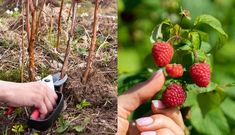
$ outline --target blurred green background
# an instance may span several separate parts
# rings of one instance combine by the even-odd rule
[[[180,20],[179,12],[181,7],[190,11],[192,19],[192,21],[183,20],[183,27],[189,26],[198,15],[205,14],[209,14],[219,19],[222,24],[223,28],[229,37],[224,47],[218,51],[213,56],[213,64],[212,81],[221,84],[221,85],[235,82],[235,19],[234,15],[235,11],[235,0],[118,0],[119,19],[118,22],[118,38],[119,42],[118,53],[118,90],[119,94],[128,89],[135,84],[146,80],[157,68],[153,63],[151,56],[151,51],[152,45],[150,42],[150,36],[154,27],[166,18],[170,18],[172,22],[178,23]],[[215,133],[216,134],[235,134],[235,88],[231,87],[225,89],[226,96],[225,101],[223,100],[221,107],[224,114],[219,114],[222,118],[224,122],[224,127],[228,128],[228,130]],[[195,131],[193,127],[191,134],[210,134],[213,132],[203,132],[203,130],[197,127]],[[211,127],[212,130],[217,127]],[[222,126],[218,124],[215,126]]]

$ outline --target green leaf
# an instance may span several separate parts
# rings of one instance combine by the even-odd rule
[[[198,30],[197,31],[200,36],[202,42],[203,41],[208,41],[208,34],[205,32]]]
[[[227,37],[227,35],[222,28],[222,26],[219,20],[214,17],[213,16],[204,14],[205,15],[201,15],[196,18],[194,22],[194,24],[195,26],[201,24],[206,24],[210,26],[216,30],[223,35]]]
[[[206,53],[209,53],[211,51],[212,47],[208,42],[206,42],[202,41],[201,44],[201,48],[200,49]]]
[[[79,133],[84,131],[85,127],[80,125],[78,125],[74,127],[75,131],[79,132]]]
[[[196,86],[198,85],[192,84],[188,84],[186,85],[186,89],[189,91],[196,91],[196,93],[199,93],[197,94],[202,93],[210,92],[214,90],[215,90],[218,85],[219,84],[213,83],[215,82],[210,82],[208,86],[206,88],[200,87]]]
[[[34,131],[33,135],[39,135],[39,133],[35,132]]]
[[[78,125],[73,128],[74,130],[75,128],[75,131],[79,132],[83,132],[88,124],[89,124],[90,120],[91,119],[87,117],[83,120],[82,125]]]
[[[184,47],[183,45],[181,49],[181,47],[175,51],[174,56],[172,62],[172,63],[176,63],[184,65],[182,66],[186,68],[187,68],[192,65],[194,58],[194,56],[191,50],[191,47],[189,45],[185,45]]]
[[[200,36],[198,32],[190,32],[189,34],[189,38],[190,38],[193,45],[194,49],[199,49],[201,44],[201,41]]]
[[[197,26],[201,24],[205,24],[210,26],[211,27],[219,33],[218,40],[214,46],[213,44],[213,51],[215,51],[221,48],[224,44],[228,37],[228,36],[224,31],[222,28],[222,26],[219,20],[214,17],[210,15],[203,15],[199,16],[195,19],[194,24],[194,26]]]
[[[16,133],[18,133],[18,130],[14,128],[11,130]]]
[[[187,97],[185,103],[184,102],[183,107],[188,107],[192,106],[196,103],[197,99],[197,95],[200,94],[195,90],[189,90],[191,91],[187,91]]]
[[[216,108],[220,105],[221,101],[220,95],[216,92],[210,92],[206,93],[202,93],[197,96],[198,103],[201,110],[203,116],[205,116],[207,113],[215,108]]]
[[[81,103],[76,105],[76,107],[79,111],[80,110],[86,107],[90,106],[90,102],[86,101],[86,99],[85,99],[81,101]]]
[[[174,24],[173,30],[173,34],[176,35],[180,35],[181,31],[181,29],[182,29],[180,25],[176,24],[175,26]]]
[[[86,99],[84,99],[83,101],[82,99],[81,106],[83,107],[87,107],[91,105],[90,102],[86,101]]]
[[[198,60],[202,62],[206,59],[206,53],[205,55],[204,51],[200,50],[196,50],[197,54]]]
[[[235,108],[235,100],[234,102],[231,98],[227,97],[221,104],[222,105],[220,105],[222,109],[225,114],[226,115],[230,118],[234,120],[235,122],[235,114],[234,116]]]
[[[185,45],[183,46],[178,48],[176,51],[182,51],[186,52],[186,55],[188,52],[189,54],[192,49],[189,45]]]
[[[65,120],[67,121],[63,121],[65,122],[59,126],[56,130],[57,133],[62,133],[66,131],[70,125],[69,121]]]
[[[158,40],[163,40],[163,34],[162,29],[163,25],[166,25],[168,28],[171,24],[170,20],[166,20],[164,21],[155,27],[152,32],[150,39],[150,41],[152,44],[156,42]]]
[[[218,107],[211,110],[204,116],[203,115],[201,110],[199,106],[197,105],[196,105],[192,107],[191,112],[191,122],[193,126],[198,132],[202,134],[213,135],[228,135],[229,133],[229,126],[227,121],[221,109]],[[207,104],[209,102],[206,102],[203,104]]]

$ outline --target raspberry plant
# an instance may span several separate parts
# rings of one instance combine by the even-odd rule
[[[153,45],[152,54],[155,62],[158,68],[163,68],[167,76],[165,85],[162,90],[164,92],[159,94],[155,97],[160,99],[169,107],[181,106],[184,117],[187,125],[188,123],[192,124],[195,129],[201,133],[217,135],[229,134],[229,127],[222,110],[220,108],[220,104],[225,98],[225,93],[222,88],[224,85],[215,83],[211,79],[211,72],[220,72],[218,71],[213,71],[212,67],[213,63],[213,56],[224,44],[228,37],[226,33],[225,33],[219,20],[212,16],[204,14],[199,16],[194,20],[192,25],[184,28],[181,24],[184,19],[192,21],[188,10],[182,10],[181,14],[182,18],[179,24],[174,24],[169,20],[167,19],[161,22],[153,31],[150,39]],[[208,32],[212,29],[213,33]],[[183,74],[181,67],[183,67]],[[185,99],[186,95],[187,95],[186,102]],[[176,65],[181,65],[177,67]],[[185,94],[183,90],[187,93]]]
[[[213,70],[213,57],[218,50],[223,47],[228,37],[222,27],[222,25],[219,20],[212,16],[206,14],[198,16],[192,21],[188,10],[182,10],[181,15],[182,20],[177,23],[173,23],[170,19],[165,19],[156,26],[152,32],[150,39],[153,46],[144,60],[145,66],[146,68],[138,73],[127,77],[123,76],[119,78],[118,87],[120,94],[134,85],[147,79],[156,71],[162,68],[166,76],[166,81],[160,93],[159,93],[153,98],[160,99],[169,107],[180,106],[181,110],[187,128],[191,134],[225,135],[231,134],[230,127],[230,121],[227,116],[234,120],[235,118],[233,114],[235,106],[234,101],[225,94],[228,87],[233,87],[235,84],[219,84],[213,81],[212,72],[221,72]],[[140,107],[131,115],[130,119],[135,119],[141,117],[151,109],[151,101],[144,104]],[[175,89],[182,92],[178,93],[171,89]],[[176,85],[180,87],[170,87]]]

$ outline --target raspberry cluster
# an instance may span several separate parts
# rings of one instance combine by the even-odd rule
[[[167,76],[169,76],[173,78],[178,78],[183,76],[184,70],[183,66],[180,64],[170,64],[171,61],[174,55],[174,49],[172,45],[168,42],[158,42],[153,45],[152,52],[152,54],[156,64],[160,67],[164,67]],[[182,105],[185,101],[186,97],[186,93],[184,87],[178,82],[173,82],[167,87],[162,96],[162,101],[166,106],[170,107],[174,107]],[[197,86],[202,87],[207,87],[210,82],[210,78],[211,74],[210,67],[209,65],[203,62],[204,63],[197,62],[190,66],[189,71],[190,76],[192,80]]]

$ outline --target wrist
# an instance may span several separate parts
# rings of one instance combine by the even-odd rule
[[[0,102],[7,102],[7,98],[8,100],[9,98],[12,94],[12,90],[11,92],[12,88],[9,82],[1,81],[0,82],[0,87],[1,85],[0,90]]]

